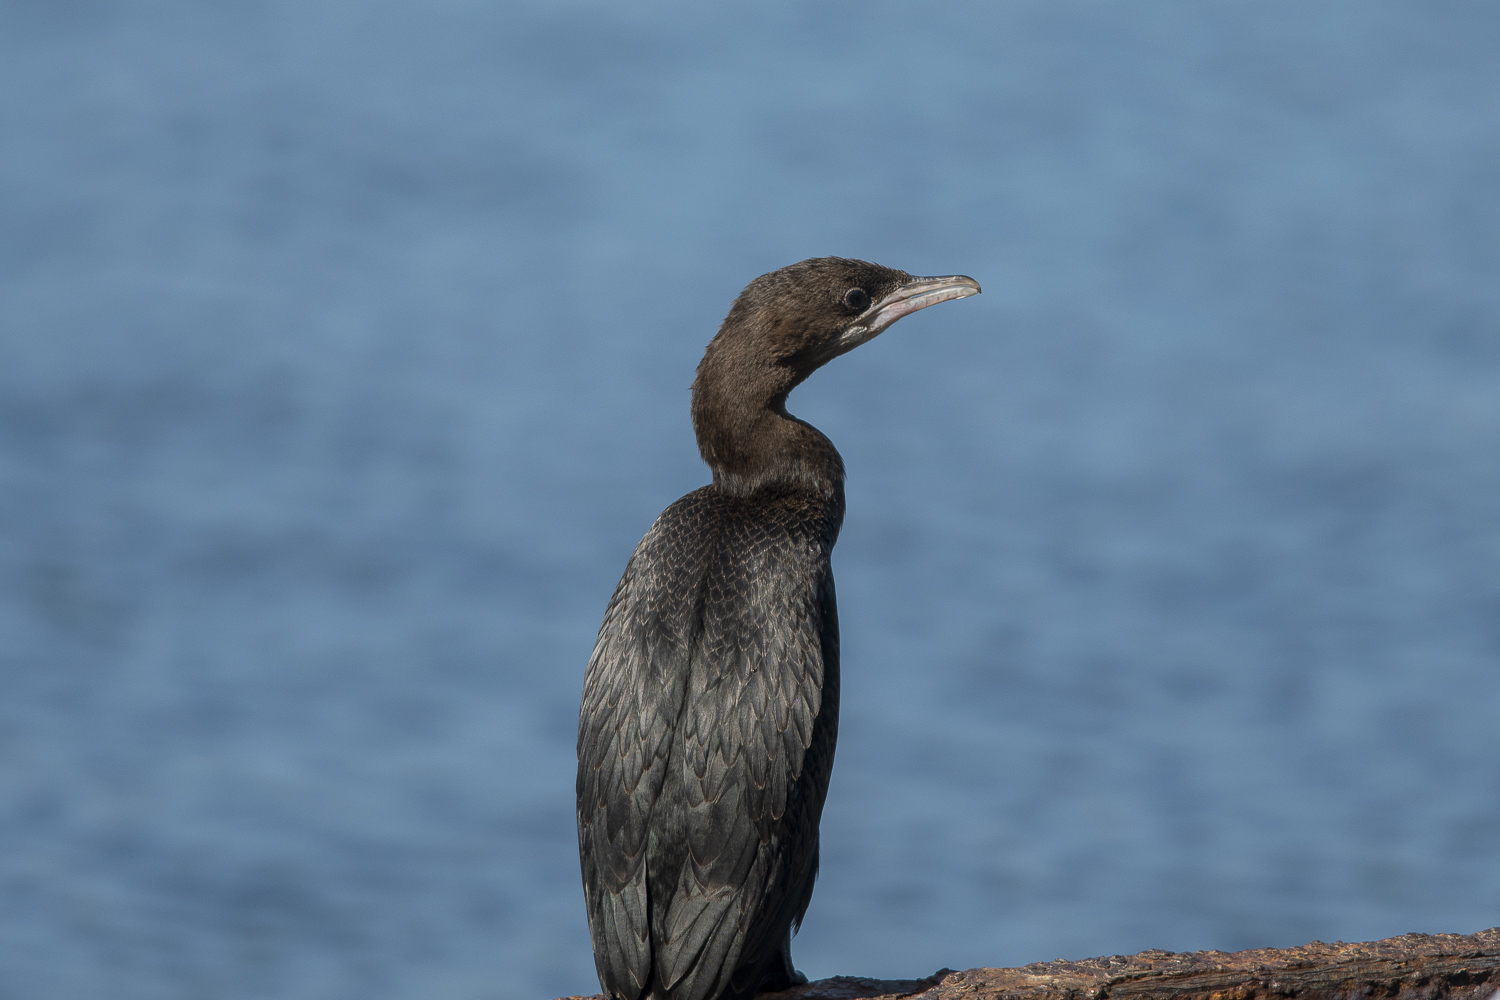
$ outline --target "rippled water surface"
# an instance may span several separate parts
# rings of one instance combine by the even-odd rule
[[[595,627],[629,551],[662,506],[705,481],[686,415],[693,365],[734,295],[753,275],[813,254],[861,256],[919,273],[969,272],[986,294],[925,312],[815,376],[790,402],[838,443],[850,468],[848,521],[836,557],[845,640],[845,706],[818,893],[794,952],[808,975],[889,975],[1159,948],[1234,948],[1500,925],[1500,18],[1490,4],[1087,2],[659,4],[14,0],[0,4],[0,870],[0,993],[13,998],[543,998],[595,989],[577,878],[571,792],[577,692]]]

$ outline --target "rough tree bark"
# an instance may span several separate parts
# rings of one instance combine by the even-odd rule
[[[1150,950],[1135,955],[1039,963],[1011,969],[976,968],[961,972],[945,969],[923,980],[877,980],[840,976],[762,997],[766,1000],[1096,1000],[1378,1000],[1500,1000],[1500,927],[1471,935],[1411,934],[1368,943],[1314,943],[1287,949],[1257,949],[1231,953],[1212,951],[1181,953]],[[565,1000],[602,1000],[598,996]]]

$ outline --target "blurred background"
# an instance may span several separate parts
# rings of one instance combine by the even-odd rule
[[[687,390],[703,346],[751,277],[810,255],[854,255],[922,274],[970,273],[986,294],[925,312],[813,377],[790,404],[839,444],[849,468],[849,514],[836,558],[845,641],[845,703],[818,891],[793,955],[806,974],[888,976],[1158,949],[1232,949],[1500,925],[1500,7],[1480,2],[1094,2],[515,4],[452,0],[9,0],[0,6],[0,992],[9,998],[544,998],[596,990],[578,882],[572,792],[577,695],[595,630],[628,553],[662,507],[708,479],[691,439]]]

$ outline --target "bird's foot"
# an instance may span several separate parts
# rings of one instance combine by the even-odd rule
[[[808,983],[808,978],[793,967],[790,955],[790,938],[779,953],[772,961],[770,967],[764,976],[759,991],[762,992],[777,992]]]
[[[762,977],[762,981],[757,992],[779,992],[793,987],[807,984],[809,980],[806,976],[795,969],[791,957],[791,929],[789,928],[777,953],[772,958]]]
[[[809,979],[803,974],[789,966],[785,969],[775,968],[764,977],[756,992],[761,993],[779,992],[793,987],[807,984]]]

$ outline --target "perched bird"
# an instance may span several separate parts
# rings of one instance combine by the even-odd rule
[[[699,450],[714,479],[666,508],[638,545],[610,602],[585,674],[578,739],[577,816],[582,875],[596,966],[603,991],[618,1000],[735,1000],[805,981],[790,962],[790,937],[808,907],[818,866],[818,829],[833,760],[838,718],[839,640],[830,556],[844,515],[844,464],[828,437],[786,411],[787,394],[822,364],[874,338],[901,317],[938,302],[980,293],[979,284],[967,276],[921,277],[857,260],[819,257],[760,276],[739,295],[696,370],[691,409]]]

